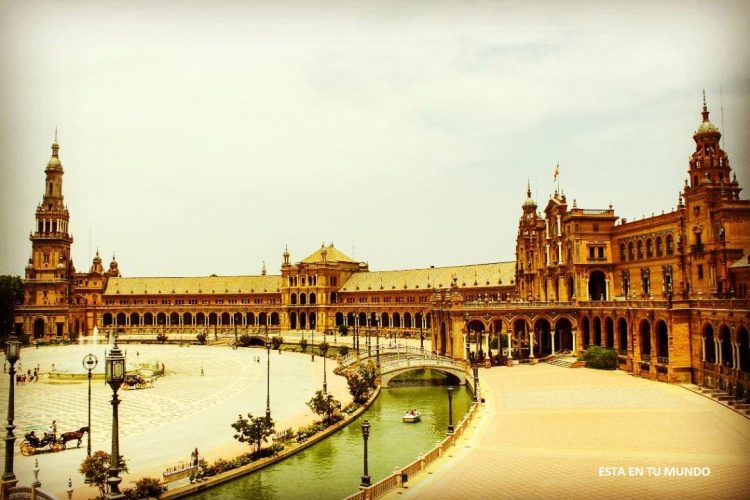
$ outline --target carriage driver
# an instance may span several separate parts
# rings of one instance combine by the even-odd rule
[[[56,420],[53,420],[48,429],[46,434],[56,440],[57,429]]]

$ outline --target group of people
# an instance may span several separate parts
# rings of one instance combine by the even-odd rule
[[[38,364],[33,370],[29,369],[24,373],[20,367],[18,371],[15,376],[15,381],[16,385],[22,385],[28,383],[39,382],[39,372],[40,368]]]

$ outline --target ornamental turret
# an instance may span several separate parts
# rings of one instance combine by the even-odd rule
[[[733,193],[728,155],[720,148],[721,134],[717,127],[709,120],[709,114],[704,91],[703,96],[702,121],[693,136],[696,145],[696,149],[690,158],[689,170],[690,188],[694,189],[706,185],[726,186]]]

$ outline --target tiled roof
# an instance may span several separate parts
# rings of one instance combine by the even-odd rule
[[[512,284],[515,274],[515,262],[494,263],[459,266],[391,271],[361,272],[354,273],[342,286],[341,291],[346,292],[373,290],[405,290],[443,288],[450,286],[454,275],[457,279],[457,283],[460,288],[508,286]]]
[[[199,277],[154,277],[110,278],[104,295],[143,294],[157,295],[162,294],[202,294],[271,293],[279,293],[282,282],[281,275],[262,275],[258,276],[221,276]]]
[[[750,266],[750,252],[745,252],[742,257],[729,266],[731,267],[729,268],[742,268]]]
[[[343,262],[356,263],[356,261],[344,254],[336,248],[331,244],[327,246],[323,246],[307,257],[301,262],[306,263],[318,263],[323,262],[323,252],[325,249],[326,255],[326,262]]]

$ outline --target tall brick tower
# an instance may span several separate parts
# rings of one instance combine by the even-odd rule
[[[70,255],[70,250],[73,239],[69,232],[69,212],[63,201],[62,180],[64,172],[59,156],[59,146],[56,133],[52,148],[52,155],[45,169],[45,188],[42,202],[37,207],[35,217],[35,228],[30,237],[32,244],[32,255],[26,268],[24,284],[24,331],[33,334],[34,339],[46,336],[65,336],[68,332],[70,291],[75,270]]]

